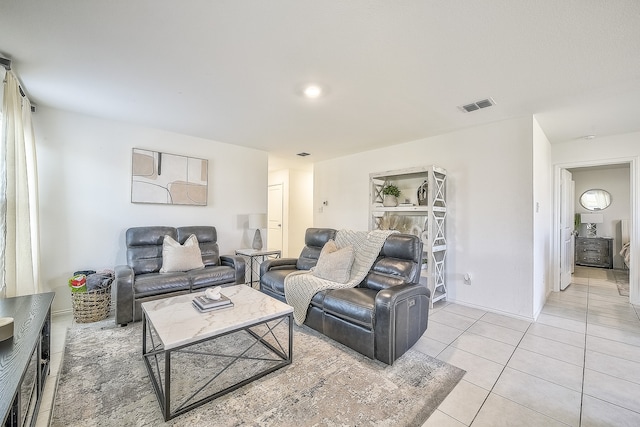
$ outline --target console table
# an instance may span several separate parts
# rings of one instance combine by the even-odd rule
[[[259,282],[260,278],[260,264],[264,261],[268,259],[281,258],[281,250],[266,250],[244,249],[237,249],[234,254],[248,258],[247,271],[249,274],[249,280],[247,284],[253,287],[253,282]],[[254,273],[257,280],[254,281]]]
[[[49,372],[50,356],[50,332],[51,306],[55,293],[47,293],[0,299],[0,317],[14,317],[14,332],[13,337],[0,343],[0,414],[3,420],[1,425],[5,427],[24,426],[34,426],[43,394],[45,382]]]

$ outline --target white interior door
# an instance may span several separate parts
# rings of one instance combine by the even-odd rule
[[[570,284],[574,261],[573,233],[574,227],[574,210],[573,183],[571,173],[565,169],[561,169],[561,185],[560,216],[560,234],[561,238],[560,259],[560,289],[563,290]]]
[[[573,274],[575,269],[575,239],[576,235],[575,232],[571,232],[570,253],[570,260],[571,260],[570,264],[571,274]],[[572,180],[571,182],[570,199],[572,202],[570,210],[571,210],[571,216],[574,223],[572,230],[575,231],[575,205],[574,203],[576,199],[575,194],[575,181]]]
[[[268,185],[268,227],[267,232],[268,244],[268,248],[274,250],[283,250],[283,184]]]

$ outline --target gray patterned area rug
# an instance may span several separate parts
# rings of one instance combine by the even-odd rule
[[[141,356],[141,321],[123,328],[116,326],[112,318],[92,324],[75,325],[68,330],[63,363],[59,376],[51,422],[52,426],[230,426],[421,426],[461,379],[465,371],[413,350],[407,352],[391,366],[371,360],[306,327],[294,327],[293,363],[249,384],[165,423]],[[185,384],[178,384],[177,389],[191,386],[189,379]],[[205,370],[207,361],[199,368]]]
[[[629,270],[613,270],[613,274],[616,282],[619,293],[619,295],[624,296],[629,296],[630,289],[629,278]]]

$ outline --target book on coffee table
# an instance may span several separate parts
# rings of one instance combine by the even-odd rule
[[[220,310],[230,309],[234,307],[234,303],[217,306],[206,309],[201,308],[194,300],[192,304],[195,309],[199,312],[201,313],[205,313]]]
[[[205,296],[196,296],[193,300],[193,305],[201,311],[209,311],[217,309],[224,308],[232,307],[233,305],[232,301],[227,297],[221,294],[221,298],[217,300],[210,299]]]

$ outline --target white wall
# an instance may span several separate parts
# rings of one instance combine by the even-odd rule
[[[553,169],[551,159],[551,146],[546,136],[534,117],[533,122],[533,221],[534,230],[533,237],[534,250],[533,257],[533,308],[534,316],[537,316],[542,309],[546,300],[547,294],[551,291],[552,283],[550,275],[552,271],[550,264],[552,236],[552,200],[553,188],[552,183]]]
[[[289,184],[290,192],[289,197],[296,201],[293,203],[289,203],[290,210],[289,219],[289,235],[288,256],[294,257],[298,257],[304,246],[304,241],[306,229],[313,226],[313,173],[309,171],[304,171],[291,169],[289,176]]]
[[[158,225],[178,226],[187,225],[214,225],[217,229],[221,254],[232,254],[236,248],[250,247],[252,237],[247,231],[247,214],[254,212],[266,212],[267,158],[266,152],[169,132],[94,118],[47,108],[42,105],[34,116],[36,131],[40,194],[42,283],[44,290],[57,292],[52,311],[58,311],[71,309],[67,280],[75,270],[112,268],[116,265],[126,263],[124,234],[127,228],[135,226]],[[136,204],[130,203],[131,167],[131,154],[134,147],[209,159],[208,203],[207,207]]]
[[[282,230],[283,238],[282,257],[298,257],[304,245],[304,240],[306,229],[313,226],[313,174],[311,170],[284,169],[284,170],[273,171],[269,172],[269,185],[282,184],[283,190],[283,226]]]
[[[432,164],[445,168],[448,172],[448,210],[446,226],[448,249],[446,269],[450,300],[499,312],[530,318],[535,314],[532,294],[534,274],[533,178],[533,118],[529,116],[467,129],[447,134],[356,154],[314,164],[314,226],[335,228],[368,229],[368,213],[369,173]],[[546,168],[544,141],[539,137],[536,150],[538,159],[536,177]],[[463,284],[463,275],[467,272],[472,274],[471,286]],[[535,196],[543,198],[548,185],[543,183]],[[318,209],[325,199],[328,203],[321,214]],[[541,199],[544,210],[551,203]],[[540,240],[544,246],[547,237],[543,236]],[[536,263],[536,272],[543,268]]]
[[[620,163],[622,159],[640,156],[640,132],[631,133],[609,136],[598,137],[592,140],[576,139],[554,144],[552,146],[552,160],[554,164],[593,163],[601,164],[616,163]]]

